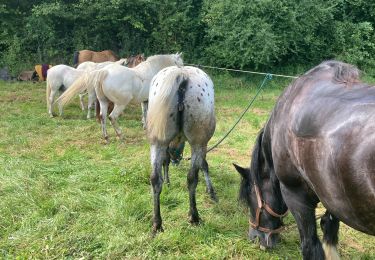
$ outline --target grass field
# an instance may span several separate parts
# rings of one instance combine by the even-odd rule
[[[149,177],[150,172],[149,145],[141,124],[141,107],[132,104],[119,121],[125,133],[125,141],[121,144],[115,137],[113,128],[109,125],[110,144],[104,146],[99,125],[93,120],[86,120],[78,105],[78,99],[66,108],[64,117],[48,118],[45,101],[45,83],[0,83],[0,258],[39,259],[85,259],[98,258],[117,259],[121,258],[206,259],[236,258],[241,259],[301,259],[298,231],[290,214],[286,218],[287,229],[282,234],[282,242],[272,251],[261,251],[258,245],[247,240],[248,211],[238,203],[237,198],[240,178],[231,165],[234,161],[247,167],[251,150],[257,133],[264,123],[277,97],[289,81],[274,79],[231,135],[215,150],[208,154],[207,158],[213,183],[219,199],[219,203],[213,203],[205,192],[205,186],[201,174],[197,192],[197,206],[203,222],[200,226],[191,226],[188,222],[188,195],[186,181],[186,174],[189,168],[189,161],[183,161],[179,166],[170,168],[171,186],[164,185],[161,197],[161,208],[165,231],[152,238],[151,233],[152,204]],[[216,90],[217,129],[211,141],[211,145],[221,138],[233,123],[254,94],[261,77],[242,78],[216,75],[214,79]],[[342,225],[340,231],[339,252],[343,259],[375,259],[375,238],[364,234]]]

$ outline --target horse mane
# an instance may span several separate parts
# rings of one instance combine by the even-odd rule
[[[317,73],[329,70],[332,70],[332,80],[337,83],[346,84],[352,85],[351,84],[362,82],[360,80],[361,71],[356,67],[350,64],[334,60],[329,60],[323,62],[315,67],[304,74],[304,76],[313,76]]]
[[[262,156],[262,143],[264,131],[264,129],[261,129],[261,130],[258,134],[252,153],[249,174],[248,178],[242,178],[240,186],[239,197],[240,201],[244,203],[250,203],[251,188],[255,182],[258,186],[260,182],[260,169],[263,164],[264,159]]]

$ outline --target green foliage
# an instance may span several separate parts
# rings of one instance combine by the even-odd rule
[[[0,0],[0,25],[3,29],[0,33],[0,66],[9,66],[13,74],[26,67],[36,63],[62,63],[71,64],[74,51],[84,49],[102,50],[111,48],[121,56],[139,53],[152,54],[182,51],[186,62],[207,64],[227,67],[277,71],[294,70],[302,71],[327,59],[338,59],[352,63],[365,70],[370,70],[374,67],[375,45],[375,5],[373,1],[359,0],[332,0],[302,1],[282,0],[278,1],[266,0],[240,0],[234,2],[230,0],[164,0],[158,1],[146,0],[33,0],[5,1]]]

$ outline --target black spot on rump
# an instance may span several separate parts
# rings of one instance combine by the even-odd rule
[[[205,89],[203,87],[203,92],[205,92]]]
[[[200,102],[200,98],[198,96],[197,98],[198,102]]]
[[[173,117],[174,114],[172,113],[168,116]]]

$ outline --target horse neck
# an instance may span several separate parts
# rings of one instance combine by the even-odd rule
[[[138,66],[134,67],[134,68],[137,72],[142,78],[151,80],[153,76],[154,76],[162,69],[166,67],[171,66],[174,64],[171,60],[164,57],[161,57],[157,59],[147,60],[139,64]]]

